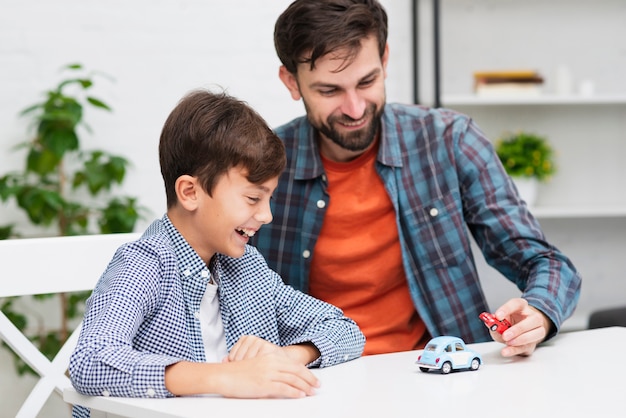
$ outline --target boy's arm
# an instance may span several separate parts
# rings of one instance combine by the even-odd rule
[[[238,361],[219,363],[199,363],[183,361],[168,366],[165,371],[165,386],[173,394],[179,396],[210,393],[235,398],[298,398],[313,395],[320,383],[314,374],[301,363],[277,352],[254,357]]]
[[[289,286],[283,285],[282,280],[277,274],[273,273],[277,277],[278,287],[276,298],[278,304],[277,317],[282,331],[281,339],[284,344],[284,348],[290,355],[294,354],[303,358],[309,357],[308,367],[327,367],[357,358],[362,354],[365,343],[365,337],[356,323],[350,318],[346,317],[340,309],[332,305],[296,290]]]
[[[314,344],[310,342],[304,342],[297,344],[281,347],[263,339],[252,335],[244,335],[237,341],[228,354],[223,360],[224,362],[237,361],[272,353],[276,353],[284,355],[297,362],[298,364],[307,365],[318,359],[321,355],[320,352]]]
[[[79,339],[70,359],[69,369],[72,384],[79,393],[90,395],[103,395],[131,397],[171,397],[164,384],[164,374],[165,368],[186,358],[184,352],[188,344],[184,316],[173,299],[165,300],[159,293],[159,289],[164,287],[161,264],[173,264],[167,260],[160,260],[153,245],[141,240],[120,247],[88,300]],[[134,341],[143,346],[159,347],[156,351],[134,349]],[[155,306],[170,304],[164,315],[159,316]],[[140,328],[148,314],[154,320],[149,327]],[[154,327],[160,332],[145,331]]]
[[[321,354],[318,348],[312,343],[308,342],[287,346],[282,349],[286,352],[287,356],[293,359],[299,363],[308,364],[319,358]]]

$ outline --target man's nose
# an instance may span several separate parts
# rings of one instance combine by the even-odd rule
[[[355,120],[359,120],[363,117],[366,107],[366,101],[359,95],[357,91],[347,91],[345,94],[341,109],[342,113],[343,114]]]

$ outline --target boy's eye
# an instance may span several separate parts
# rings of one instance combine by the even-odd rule
[[[256,203],[260,201],[261,199],[257,197],[247,196],[247,199],[252,203]]]

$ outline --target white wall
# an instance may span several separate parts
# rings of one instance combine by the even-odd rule
[[[0,174],[22,167],[22,154],[11,152],[12,146],[28,138],[26,121],[17,117],[20,110],[41,99],[40,93],[59,82],[59,67],[77,61],[115,77],[114,84],[100,79],[94,93],[113,106],[114,114],[89,109],[86,118],[95,134],[82,137],[85,148],[96,147],[124,155],[134,164],[122,192],[135,196],[152,212],[138,227],[138,231],[166,209],[156,150],[162,123],[181,96],[195,87],[221,86],[254,106],[273,127],[303,113],[300,102],[293,102],[276,75],[279,63],[273,49],[272,33],[274,20],[291,0],[170,0],[99,1],[95,0],[0,0]],[[469,93],[472,71],[486,67],[535,66],[549,76],[556,65],[568,64],[576,78],[593,78],[598,92],[626,92],[626,25],[626,3],[621,0],[603,0],[597,10],[586,0],[527,1],[501,0],[442,0],[443,93]],[[585,274],[595,279],[584,286],[581,310],[623,301],[626,290],[614,284],[622,273],[625,220],[571,222],[555,220],[542,221],[549,237],[578,263]],[[388,101],[412,101],[410,0],[382,0],[390,16],[390,37],[391,55],[387,87]],[[422,0],[420,21],[422,32],[421,99],[427,103],[432,101],[431,21],[430,2]],[[0,417],[13,417],[26,383],[12,384],[11,364],[6,355],[0,354],[2,391]],[[485,278],[487,296],[494,305],[518,292],[478,261]],[[23,219],[13,207],[0,206],[0,224]],[[520,26],[513,29],[499,20],[497,11],[518,15]],[[48,407],[45,417],[68,416],[59,400]],[[577,21],[580,30],[560,37],[560,28]],[[526,51],[541,51],[535,62],[522,59]],[[520,60],[509,58],[514,44]],[[559,19],[545,21],[557,11]]]
[[[158,165],[157,146],[162,124],[178,100],[189,90],[198,87],[220,86],[248,102],[263,115],[273,127],[302,113],[302,104],[292,101],[277,76],[279,62],[273,49],[273,23],[282,10],[289,4],[290,0],[178,1],[90,1],[64,0],[51,2],[42,0],[13,1],[2,0],[0,19],[0,67],[2,71],[0,82],[0,171],[21,167],[21,154],[10,152],[12,146],[28,138],[26,120],[17,116],[20,110],[41,99],[40,93],[55,85],[60,79],[59,67],[78,60],[89,69],[103,71],[116,79],[113,83],[97,78],[95,92],[115,109],[113,114],[89,108],[85,118],[95,132],[82,138],[85,147],[100,147],[128,157],[134,166],[127,179],[124,192],[138,197],[153,213],[149,220],[165,211],[164,194]],[[393,27],[391,37],[393,44],[389,93],[390,99],[411,100],[410,55],[401,51],[402,44],[408,46],[410,18],[403,10],[410,2],[406,1],[393,1],[389,11]],[[13,219],[16,214],[0,210],[1,219]]]
[[[622,0],[604,0],[593,2],[586,0],[440,0],[441,66],[442,94],[469,94],[472,90],[472,73],[477,70],[510,69],[520,68],[537,70],[545,79],[546,92],[554,92],[557,68],[564,66],[570,70],[575,92],[583,80],[592,80],[597,94],[626,94],[626,79],[622,76],[626,70],[626,2]],[[431,0],[420,0],[420,24],[423,37],[419,45],[426,58],[432,57],[432,15]],[[432,62],[427,58],[420,61],[422,81],[423,100],[432,102]]]
[[[22,167],[23,154],[11,152],[13,145],[29,139],[26,120],[18,117],[18,112],[42,98],[41,93],[61,81],[60,67],[78,61],[90,69],[102,71],[114,77],[115,82],[97,78],[94,95],[103,99],[115,110],[111,113],[87,108],[85,118],[93,130],[93,135],[86,134],[81,138],[86,148],[101,148],[127,157],[134,165],[127,177],[123,192],[137,197],[152,212],[136,229],[141,230],[155,217],[160,217],[166,208],[158,161],[157,146],[162,125],[170,111],[184,94],[193,88],[220,86],[249,103],[265,117],[270,125],[275,126],[302,114],[303,106],[293,101],[277,77],[279,63],[273,48],[273,26],[275,20],[291,1],[287,0],[178,0],[164,1],[142,0],[127,1],[67,0],[0,0],[0,174]],[[389,100],[410,101],[412,96],[410,58],[410,0],[385,0],[392,24],[390,36],[392,47],[388,92]],[[12,206],[0,205],[0,224],[16,221],[21,223],[20,231],[34,235],[21,214]],[[5,389],[0,396],[0,417],[14,417],[20,397]],[[12,367],[6,356],[0,356],[1,371],[10,372]],[[58,405],[45,413],[46,418],[53,416]]]

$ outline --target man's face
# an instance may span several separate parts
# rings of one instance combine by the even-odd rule
[[[320,133],[322,151],[326,156],[339,161],[351,158],[363,152],[374,142],[380,126],[380,118],[385,102],[385,90],[384,81],[386,77],[387,49],[381,60],[376,39],[371,37],[363,40],[361,49],[352,62],[345,66],[342,51],[324,56],[316,62],[315,68],[311,70],[308,64],[301,64],[295,77],[281,68],[281,78],[289,89],[294,99],[302,98],[310,122]]]

